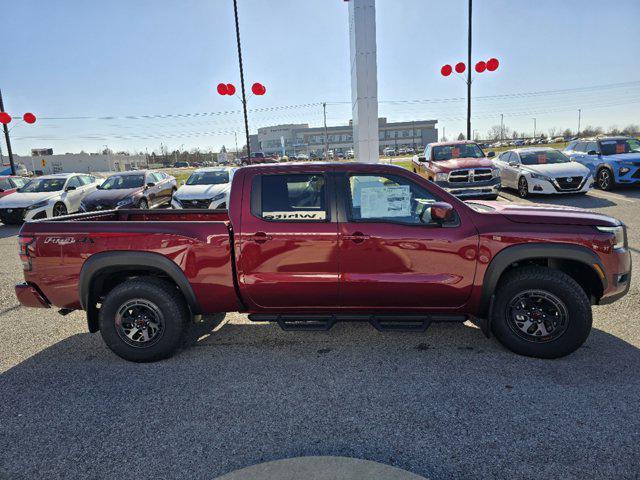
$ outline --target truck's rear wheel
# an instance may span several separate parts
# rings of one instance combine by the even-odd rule
[[[150,362],[170,357],[180,345],[184,330],[189,318],[189,311],[181,294],[171,283],[158,278],[144,277],[126,281],[115,288],[106,296],[100,309],[99,319],[101,335],[107,346],[120,357],[135,362]]]
[[[542,358],[558,358],[573,352],[583,344],[590,333],[592,322],[590,302],[585,292],[576,281],[563,272],[544,267],[531,266],[517,269],[507,274],[498,286],[493,309],[491,324],[494,334],[503,345],[518,354]]]

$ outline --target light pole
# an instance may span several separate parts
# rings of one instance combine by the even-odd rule
[[[581,120],[581,109],[578,109],[578,127],[576,137],[579,137],[580,133],[580,129],[581,125],[580,126]]]
[[[5,112],[2,96],[2,93],[0,89],[0,121],[3,125],[3,129],[10,163],[11,173],[13,175],[15,175],[15,167],[12,149],[10,140],[8,124],[12,121],[12,116]],[[28,112],[23,115],[22,119],[25,123],[32,124],[36,122],[36,117],[32,112]]]
[[[536,118],[533,118],[533,126],[534,124],[533,131],[533,137],[535,140],[536,134]]]

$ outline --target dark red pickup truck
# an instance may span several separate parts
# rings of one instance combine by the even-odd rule
[[[62,313],[77,309],[86,310],[90,332],[100,331],[107,345],[119,356],[134,361],[151,361],[170,356],[177,348],[187,323],[205,314],[236,311],[249,313],[250,320],[278,322],[284,329],[327,329],[342,320],[367,321],[380,330],[423,330],[432,322],[476,322],[488,336],[491,331],[508,348],[520,354],[548,358],[563,356],[577,349],[586,340],[591,328],[591,305],[611,303],[629,290],[631,266],[624,225],[610,217],[577,209],[482,202],[463,202],[427,180],[400,167],[385,165],[314,163],[259,165],[239,169],[232,182],[229,212],[194,210],[122,210],[74,215],[24,224],[18,238],[26,283],[15,286],[19,301],[28,307],[59,307]]]

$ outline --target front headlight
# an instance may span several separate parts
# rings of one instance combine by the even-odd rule
[[[500,170],[497,168],[493,168],[492,171],[492,177],[495,178],[500,177]]]
[[[531,174],[530,172],[531,178],[548,181],[552,181],[552,179],[550,177],[532,172]]]
[[[438,181],[443,181],[443,182],[448,180],[448,174],[446,173],[437,173],[435,177],[435,180]]]
[[[117,208],[125,206],[130,204],[133,203],[133,198],[125,198],[127,199],[120,200],[116,205]]]
[[[630,168],[626,167],[623,167],[619,168],[619,173],[620,175],[624,175],[630,171]]]
[[[31,210],[41,208],[47,206],[49,202],[46,200],[44,201],[38,202],[32,205],[27,207],[26,210]]]
[[[596,229],[601,232],[613,234],[613,248],[615,249],[626,248],[627,244],[626,231],[625,226],[621,225],[620,226],[610,227],[596,226]]]
[[[221,193],[211,198],[211,202],[213,202],[221,200],[224,198],[225,198],[226,194],[225,193]]]

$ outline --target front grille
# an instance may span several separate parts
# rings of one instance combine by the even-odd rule
[[[7,209],[0,209],[0,219],[4,223],[19,223],[23,221],[26,212],[26,208],[11,208]]]
[[[488,168],[482,168],[480,169],[475,169],[455,170],[450,173],[448,178],[449,182],[454,183],[484,182],[492,179],[492,170]]]
[[[211,203],[211,199],[200,199],[198,200],[180,200],[180,204],[185,208],[207,209]]]
[[[557,182],[561,190],[569,190],[578,189],[582,183],[584,177],[580,176],[574,177],[564,177],[556,178],[556,182]]]

